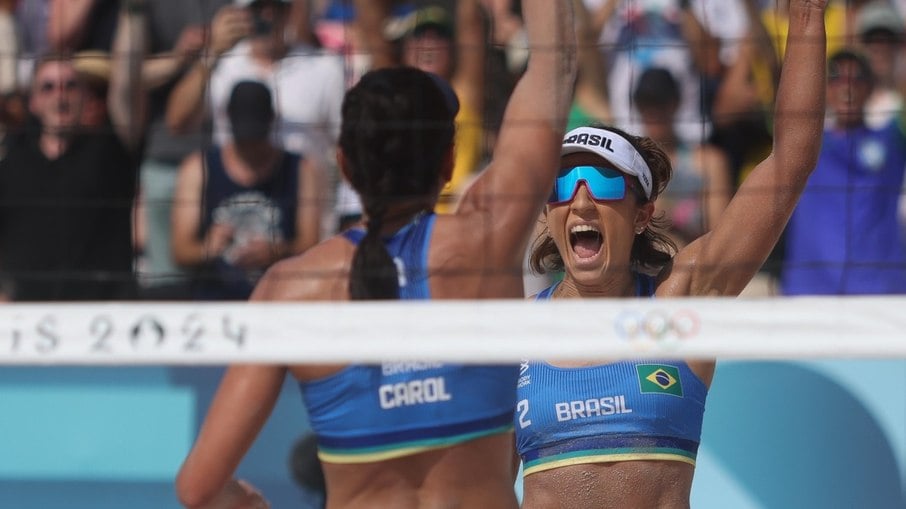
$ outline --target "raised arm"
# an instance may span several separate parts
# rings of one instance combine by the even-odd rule
[[[722,69],[719,57],[720,42],[702,23],[692,10],[690,0],[680,0],[680,27],[682,34],[688,45],[697,69],[706,76],[715,77],[719,75]]]
[[[385,37],[384,30],[384,23],[389,19],[393,0],[353,0],[356,11],[356,23],[362,38],[362,50],[371,57],[371,69],[379,69],[398,65],[399,61],[395,57],[392,42]]]
[[[144,62],[142,72],[142,78],[146,88],[150,91],[175,81],[198,57],[204,45],[204,27],[199,25],[192,25],[184,28],[173,48],[166,52],[150,55]]]
[[[47,40],[51,48],[56,51],[71,51],[81,42],[88,24],[89,16],[98,0],[50,0],[48,8],[47,29]]]
[[[142,63],[148,47],[148,38],[146,12],[148,0],[123,0],[113,47],[113,59],[108,96],[108,107],[112,123],[115,131],[125,146],[134,150],[143,142],[147,116],[147,96],[142,80]]]
[[[455,38],[457,61],[455,73],[451,81],[462,103],[470,104],[479,112],[483,111],[486,41],[484,16],[478,0],[458,0],[456,8]]]
[[[824,11],[827,0],[792,0],[790,7],[790,24],[786,53],[776,98],[774,118],[774,144],[772,153],[753,170],[717,222],[712,232],[699,239],[680,252],[675,259],[673,273],[664,289],[672,294],[707,295],[738,295],[764,262],[778,240],[817,161],[822,141],[826,80]]]
[[[207,86],[212,72],[222,55],[242,39],[252,33],[252,21],[248,10],[228,4],[219,10],[212,21],[209,40],[203,51],[203,55],[183,76],[170,94],[166,110],[166,123],[169,129],[178,135],[192,132],[201,126],[205,111]]]
[[[519,81],[509,100],[491,163],[465,194],[457,211],[458,215],[483,214],[490,221],[494,243],[489,248],[494,259],[511,263],[521,263],[524,248],[559,168],[560,149],[567,115],[571,102],[576,70],[576,41],[572,0],[525,0],[522,6],[531,54],[526,71]]]
[[[594,25],[592,17],[584,4],[583,0],[573,0],[575,10],[577,26],[577,52],[578,72],[575,90],[575,101],[592,117],[602,122],[608,123],[612,122],[612,114],[607,93],[607,71],[604,64],[604,60],[598,45],[600,29]],[[602,9],[609,8],[608,4],[603,4]]]

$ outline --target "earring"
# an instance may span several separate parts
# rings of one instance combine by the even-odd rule
[[[640,227],[637,227],[635,231],[636,235],[640,235],[645,229],[644,225]]]

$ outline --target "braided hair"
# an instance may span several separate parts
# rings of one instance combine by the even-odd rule
[[[376,70],[368,73],[346,94],[342,108],[342,123],[339,144],[347,163],[346,170],[352,186],[360,196],[367,219],[365,236],[357,247],[353,258],[349,284],[350,299],[357,300],[398,299],[399,286],[396,266],[381,238],[381,232],[389,208],[394,204],[423,200],[439,192],[441,168],[453,144],[455,110],[451,106],[450,90],[434,76],[414,68],[401,67]]]

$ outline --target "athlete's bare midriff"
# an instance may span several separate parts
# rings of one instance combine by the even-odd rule
[[[694,467],[686,463],[674,461],[627,461],[618,462],[567,466],[524,476],[525,503],[522,509],[599,509],[612,508],[616,509],[637,508],[678,509],[688,508]]]
[[[511,432],[471,441],[457,446],[388,461],[348,465],[323,463],[329,494],[327,509],[389,508],[400,509],[450,509],[461,508],[518,509],[513,483],[511,456],[513,437]]]

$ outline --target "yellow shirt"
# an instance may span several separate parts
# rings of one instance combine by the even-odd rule
[[[482,118],[479,111],[472,105],[467,103],[462,103],[455,119],[454,154],[454,168],[451,180],[443,189],[435,211],[441,213],[451,213],[455,208],[459,197],[477,170],[482,156]]]
[[[830,55],[846,45],[846,8],[844,4],[835,1],[827,7],[825,13],[825,22],[827,37],[827,54]],[[785,53],[786,41],[789,28],[789,19],[787,13],[779,13],[771,9],[762,12],[762,22],[769,35],[774,42],[778,57],[781,61]]]

